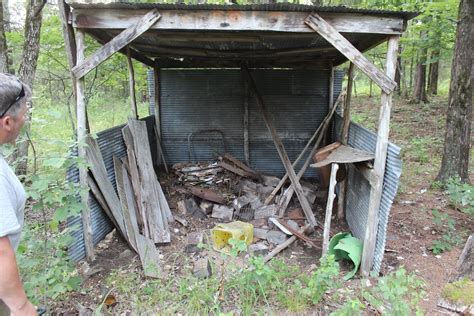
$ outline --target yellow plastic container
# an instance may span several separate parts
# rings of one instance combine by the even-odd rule
[[[220,251],[229,252],[230,248],[228,242],[228,240],[232,238],[235,239],[245,240],[246,244],[249,245],[253,242],[253,225],[251,224],[239,221],[234,221],[236,222],[217,224],[211,231],[211,236],[213,243],[214,248]]]

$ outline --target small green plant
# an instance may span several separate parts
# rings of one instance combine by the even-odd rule
[[[418,306],[419,301],[425,296],[424,288],[424,282],[413,274],[407,274],[406,270],[402,267],[379,279],[376,286],[365,290],[361,293],[366,301],[381,313],[385,315],[403,315],[422,314],[422,313]]]
[[[332,313],[331,312],[331,316],[345,316],[362,315],[363,312],[365,308],[365,306],[358,298],[354,298],[347,301],[346,301],[342,307]]]
[[[455,246],[461,245],[462,241],[463,234],[458,232],[455,227],[456,221],[446,213],[443,213],[438,210],[432,210],[433,217],[433,221],[438,227],[444,231],[440,238],[434,240],[430,248],[431,251],[436,255],[446,251],[450,250]]]
[[[236,257],[242,252],[247,251],[247,245],[245,240],[241,239],[230,238],[228,241],[228,243],[230,246],[230,255],[235,258]]]
[[[333,255],[325,256],[320,259],[320,266],[311,275],[308,283],[307,288],[302,291],[304,295],[310,299],[313,304],[317,304],[322,298],[324,293],[331,288],[336,288],[340,286],[340,282],[338,281],[339,273],[339,264],[335,260],[334,254]]]
[[[470,184],[466,183],[461,183],[459,179],[453,178],[448,181],[446,186],[448,193],[450,197],[450,202],[452,206],[461,211],[471,216],[474,216],[474,186]]]
[[[444,286],[442,293],[443,297],[450,301],[454,303],[458,303],[464,305],[470,305],[474,304],[474,281],[465,278],[452,283],[449,283]]]

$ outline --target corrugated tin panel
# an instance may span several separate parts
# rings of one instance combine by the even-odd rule
[[[214,159],[216,152],[221,154],[224,148],[237,158],[243,160],[243,142],[244,89],[240,70],[236,69],[212,70],[161,70],[160,93],[162,139],[164,150],[170,163],[193,160],[200,161]],[[290,158],[294,160],[323,119],[327,112],[328,71],[302,70],[253,70],[252,73],[257,83],[259,91],[265,101]],[[252,96],[249,103],[249,130],[251,167],[257,170],[281,176],[284,170],[270,135],[256,106],[255,100]],[[202,132],[206,130],[220,130],[224,136],[226,144],[222,145],[221,134],[214,132]],[[310,170],[306,176],[315,175],[314,171]]]
[[[121,9],[150,9],[155,8],[163,10],[231,10],[254,11],[281,11],[310,12],[314,11],[321,12],[350,13],[362,13],[395,16],[401,16],[408,19],[415,17],[419,13],[404,11],[393,11],[377,9],[362,9],[352,8],[345,6],[319,6],[285,3],[263,4],[232,5],[210,4],[177,4],[155,3],[141,3],[125,1],[108,2],[94,1],[95,2],[80,0],[68,0],[67,3],[74,8],[88,8]]]
[[[152,70],[147,70],[147,90],[149,102],[150,102],[149,107],[149,115],[155,115],[155,94],[154,75],[154,71]]]
[[[384,255],[387,229],[390,211],[392,204],[397,192],[402,169],[402,163],[400,157],[400,148],[392,143],[389,143],[383,187],[382,198],[379,213],[379,222],[377,234],[373,269],[377,272],[380,270],[382,260]],[[346,218],[349,226],[353,234],[363,241],[366,228],[368,208],[370,196],[370,185],[358,172],[355,168],[350,167],[348,174],[348,192],[346,206]],[[349,133],[348,144],[353,147],[375,153],[375,150],[377,138],[376,134],[363,127],[351,122]],[[341,116],[336,116],[336,128],[339,130],[342,123]]]
[[[107,171],[108,177],[115,189],[116,189],[115,175],[114,171],[113,160],[114,155],[122,159],[126,154],[126,150],[121,131],[125,124],[97,133],[97,141],[102,154]],[[112,224],[94,197],[91,196],[89,203],[91,211],[91,219],[94,245],[100,242],[113,228]],[[84,258],[85,254],[82,223],[81,216],[76,216],[68,219],[67,225],[73,230],[72,234],[73,240],[68,249],[68,253],[72,260],[78,261]],[[153,144],[155,140],[153,129],[155,121],[153,116],[142,119],[146,121],[151,144]],[[68,181],[79,182],[79,174],[78,169],[74,168],[68,171],[67,177]],[[153,157],[156,157],[156,151],[152,145],[153,152],[152,153]],[[77,155],[77,151],[73,151],[73,155]]]

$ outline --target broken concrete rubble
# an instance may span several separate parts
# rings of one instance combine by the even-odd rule
[[[272,230],[267,233],[267,241],[273,244],[279,245],[284,243],[287,239],[287,235],[285,233],[278,231]]]
[[[269,247],[264,243],[262,242],[258,242],[260,243],[252,244],[248,247],[248,251],[250,255],[257,256],[263,256],[267,255],[269,251]]]
[[[278,209],[278,207],[274,204],[270,204],[272,205],[262,206],[256,209],[254,214],[254,218],[257,219],[267,218],[275,215]]]
[[[212,213],[212,208],[213,210],[214,205],[213,203],[206,201],[202,201],[199,205],[200,209],[206,214],[208,214]]]
[[[193,271],[193,275],[198,278],[209,278],[212,274],[212,272],[210,262],[208,258],[201,258],[194,263]]]
[[[254,226],[253,234],[255,238],[264,240],[268,237],[267,236],[269,230],[260,228],[255,228]]]
[[[193,253],[201,251],[199,250],[201,249],[197,246],[203,242],[203,233],[202,231],[200,232],[194,232],[190,233],[187,235],[186,244],[184,251],[187,253]]]
[[[224,221],[231,221],[233,217],[234,209],[223,205],[219,205],[215,204],[213,208],[211,217],[214,218],[220,219]]]
[[[191,216],[195,218],[206,218],[206,215],[203,210],[199,207],[194,199],[195,198],[190,198],[183,201],[179,201],[178,203],[178,207],[180,211],[184,214]]]
[[[269,186],[274,188],[279,184],[280,180],[278,177],[273,176],[261,175],[263,183],[265,186]]]

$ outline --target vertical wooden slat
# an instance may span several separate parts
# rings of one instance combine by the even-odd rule
[[[376,177],[376,181],[375,185],[371,187],[369,206],[368,213],[368,218],[364,241],[363,253],[361,265],[361,272],[364,277],[368,276],[373,264],[378,224],[379,220],[378,216],[381,199],[386,161],[388,144],[390,116],[392,103],[392,93],[387,94],[382,90],[381,101],[381,105],[379,117],[377,141],[374,164],[374,170]],[[392,80],[395,76],[399,39],[398,35],[389,37],[386,61],[386,74]]]
[[[323,240],[322,255],[324,256],[328,251],[330,233],[330,229],[332,213],[334,200],[336,195],[335,192],[336,180],[336,176],[339,166],[337,163],[333,163],[331,167],[331,171],[329,187],[328,192],[328,198],[326,208],[324,227],[323,236]]]
[[[86,157],[85,148],[84,146],[86,137],[86,127],[87,123],[86,112],[86,107],[84,91],[84,84],[85,78],[75,79],[76,90],[77,122],[78,152],[79,158],[85,161]],[[90,211],[87,201],[88,197],[88,193],[82,193],[81,197],[84,207],[82,211],[82,219],[84,238],[85,251],[87,260],[91,261],[95,259],[93,244],[93,238]],[[76,37],[77,55],[77,63],[84,61],[85,41],[85,36],[83,30],[77,30]],[[87,171],[85,166],[79,166],[79,178],[81,187],[87,187]]]
[[[127,54],[127,60],[129,76],[129,85],[131,104],[132,114],[134,119],[138,119],[138,115],[136,98],[135,87],[135,77],[133,64],[129,47],[127,46],[126,50]]]
[[[348,71],[348,76],[347,91],[343,109],[343,123],[341,135],[341,143],[347,146],[349,128],[350,124],[350,107],[352,91],[353,82],[354,74],[354,67],[353,63],[350,63]],[[345,179],[340,182],[339,188],[340,187],[338,198],[338,206],[337,219],[344,219],[344,214],[346,197],[347,187],[347,182]]]

